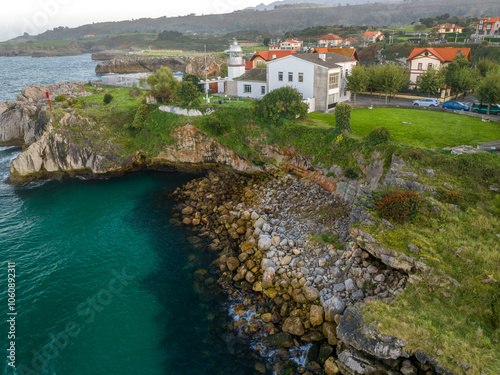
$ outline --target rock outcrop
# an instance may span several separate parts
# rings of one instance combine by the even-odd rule
[[[43,133],[48,117],[44,111],[34,105],[24,104],[17,102],[7,102],[0,106],[0,145],[12,145],[17,146],[28,145],[34,142]]]
[[[195,74],[200,76],[205,74],[205,63],[204,56],[161,56],[157,57],[151,56],[140,56],[136,55],[124,56],[121,54],[113,58],[101,62],[96,66],[95,71],[98,74],[115,73],[125,74],[123,73],[132,73],[153,72],[164,66],[168,67],[173,71],[178,71]],[[207,67],[209,76],[216,76],[220,75],[221,65],[226,62],[226,55],[218,54],[207,55]],[[103,55],[101,57],[111,57],[111,54]]]

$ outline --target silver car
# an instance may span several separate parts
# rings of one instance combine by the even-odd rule
[[[415,106],[434,107],[438,107],[440,104],[439,100],[432,98],[424,98],[426,99],[422,99],[413,101],[413,105]]]

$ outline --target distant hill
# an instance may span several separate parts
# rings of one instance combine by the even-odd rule
[[[322,25],[363,25],[384,26],[403,25],[417,21],[421,18],[432,17],[448,12],[453,15],[478,17],[487,15],[494,16],[500,16],[500,0],[414,0],[410,2],[373,3],[356,5],[328,6],[307,8],[297,7],[279,7],[274,10],[261,11],[253,10],[238,11],[228,14],[196,16],[148,18],[129,21],[96,23],[73,28],[60,27],[46,32],[37,36],[37,40],[51,40],[82,39],[86,35],[91,34],[99,37],[123,33],[146,32],[158,32],[164,30],[221,35],[236,31],[258,29],[266,32],[282,34],[289,31]],[[318,2],[333,1],[337,0],[318,0]],[[341,1],[344,5],[346,0]]]
[[[294,6],[299,5],[303,6],[308,5],[325,6],[350,5],[371,3],[380,2],[387,2],[387,0],[283,0],[279,1],[276,1],[266,5],[262,3],[255,7],[249,7],[245,9],[252,10],[272,10],[281,7]],[[408,0],[393,0],[393,2],[399,2],[406,1]]]

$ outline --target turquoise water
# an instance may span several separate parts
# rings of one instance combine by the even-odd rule
[[[239,338],[226,326],[230,321],[227,298],[213,282],[210,265],[214,255],[203,246],[197,248],[187,240],[189,233],[169,222],[172,204],[164,194],[187,181],[193,176],[155,173],[139,173],[112,180],[94,181],[75,180],[50,182],[15,187],[0,183],[0,247],[1,251],[0,276],[0,311],[4,312],[0,325],[0,349],[6,354],[9,345],[7,317],[7,261],[16,262],[16,373],[5,358],[2,364],[4,374],[60,374],[83,375],[138,374],[252,374],[256,357],[245,340]],[[21,151],[14,148],[0,148],[0,180],[7,178],[9,161]],[[201,268],[209,271],[202,279],[195,272]]]

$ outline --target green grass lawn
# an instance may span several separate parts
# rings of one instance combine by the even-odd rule
[[[496,140],[500,140],[500,122],[482,122],[480,118],[471,117],[458,114],[411,109],[385,108],[376,108],[371,110],[367,109],[354,109],[352,113],[351,124],[352,131],[359,136],[365,136],[374,129],[382,126],[386,127],[397,142],[405,143],[419,147],[428,148],[440,148],[452,146],[465,145],[477,146],[478,143]],[[332,126],[336,123],[334,115],[313,113],[307,116],[318,121],[323,121]],[[407,122],[412,124],[403,124]]]

